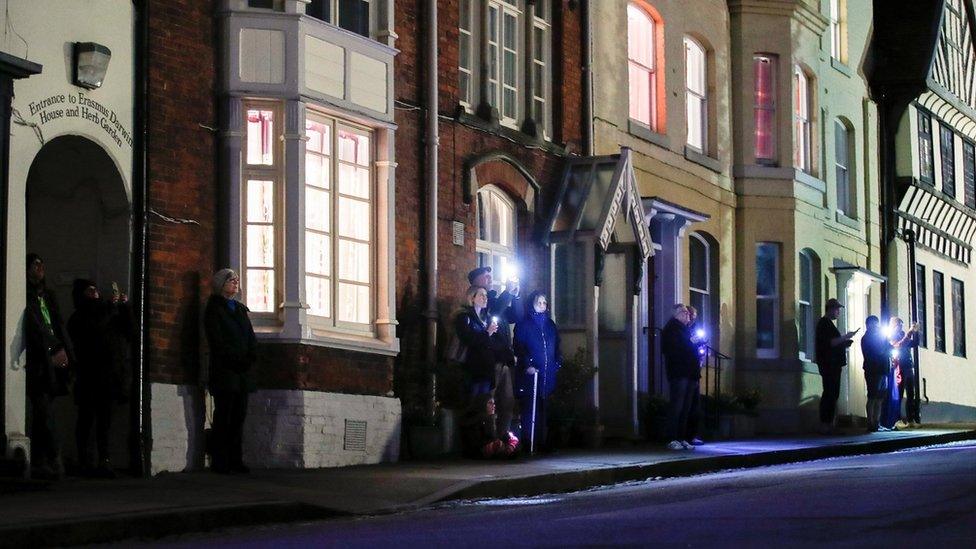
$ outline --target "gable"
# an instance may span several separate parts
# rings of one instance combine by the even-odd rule
[[[974,0],[946,0],[936,54],[932,69],[931,78],[942,87],[971,108],[976,110],[976,50],[974,44],[974,31],[976,31],[976,12],[974,12]]]

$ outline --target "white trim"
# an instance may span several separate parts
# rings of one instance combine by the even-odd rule
[[[781,332],[780,324],[782,291],[780,277],[782,269],[782,255],[781,242],[756,242],[756,250],[755,257],[758,258],[759,249],[764,246],[768,246],[775,250],[774,263],[774,293],[761,295],[757,293],[755,302],[756,310],[756,328],[757,340],[755,344],[757,358],[778,358],[780,354]],[[772,320],[773,332],[773,343],[771,348],[758,348],[759,318],[758,306],[761,301],[771,301],[773,305],[773,316]],[[757,280],[759,274],[757,269],[756,274]]]

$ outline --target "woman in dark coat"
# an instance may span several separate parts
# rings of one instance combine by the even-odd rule
[[[68,331],[74,346],[76,360],[74,392],[78,413],[76,428],[76,440],[79,463],[83,470],[105,477],[114,477],[109,458],[109,435],[113,405],[122,402],[124,364],[119,363],[118,357],[124,356],[124,349],[117,349],[131,338],[131,319],[125,294],[114,295],[111,301],[102,300],[94,280],[76,279],[73,284],[72,294],[75,310],[68,322]],[[89,458],[89,441],[92,423],[96,429],[97,468],[94,468]]]
[[[534,449],[545,449],[547,436],[547,400],[555,388],[556,382],[556,373],[561,366],[560,340],[557,326],[549,314],[547,297],[543,292],[535,291],[529,297],[528,302],[530,310],[515,326],[514,346],[517,362],[515,380],[515,392],[520,403],[523,444],[530,440],[530,436],[534,435]],[[533,407],[533,396],[535,396],[535,418],[532,417]],[[537,384],[533,393],[536,376]]]
[[[204,315],[205,329],[210,351],[209,390],[214,399],[213,434],[211,453],[213,471],[220,473],[248,473],[250,469],[242,463],[242,432],[247,410],[248,395],[256,389],[254,366],[256,359],[256,339],[246,306],[235,299],[239,292],[240,280],[236,272],[230,269],[223,269],[214,274],[212,281],[213,293],[208,300]]]
[[[517,441],[512,439],[508,432],[514,407],[511,380],[507,365],[514,359],[507,339],[499,329],[499,321],[488,316],[487,292],[483,287],[471,286],[466,293],[466,303],[455,316],[455,331],[460,343],[468,350],[463,364],[470,405],[466,416],[471,420],[465,422],[467,432],[475,428],[475,422],[479,425],[487,424],[491,427],[486,435],[481,427],[476,427],[481,433],[477,440],[507,439],[505,449],[514,451]],[[479,453],[484,455],[483,448],[466,448],[466,454],[473,455]],[[497,414],[489,413],[492,409],[497,410]]]

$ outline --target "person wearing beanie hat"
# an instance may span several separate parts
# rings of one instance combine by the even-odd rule
[[[204,316],[205,331],[210,351],[208,388],[214,399],[212,442],[210,450],[212,470],[218,473],[247,473],[250,469],[243,464],[242,451],[243,424],[246,416],[248,396],[256,387],[254,364],[256,360],[256,339],[246,306],[235,299],[240,290],[240,278],[234,270],[226,268],[216,272],[211,279],[213,292],[206,305]]]

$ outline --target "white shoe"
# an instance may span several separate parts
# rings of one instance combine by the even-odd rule
[[[667,449],[672,450],[684,450],[685,448],[684,444],[680,441],[676,440],[672,440],[667,446]]]
[[[681,443],[685,450],[694,450],[695,448],[693,445],[686,441],[681,440],[683,441],[678,441]]]

